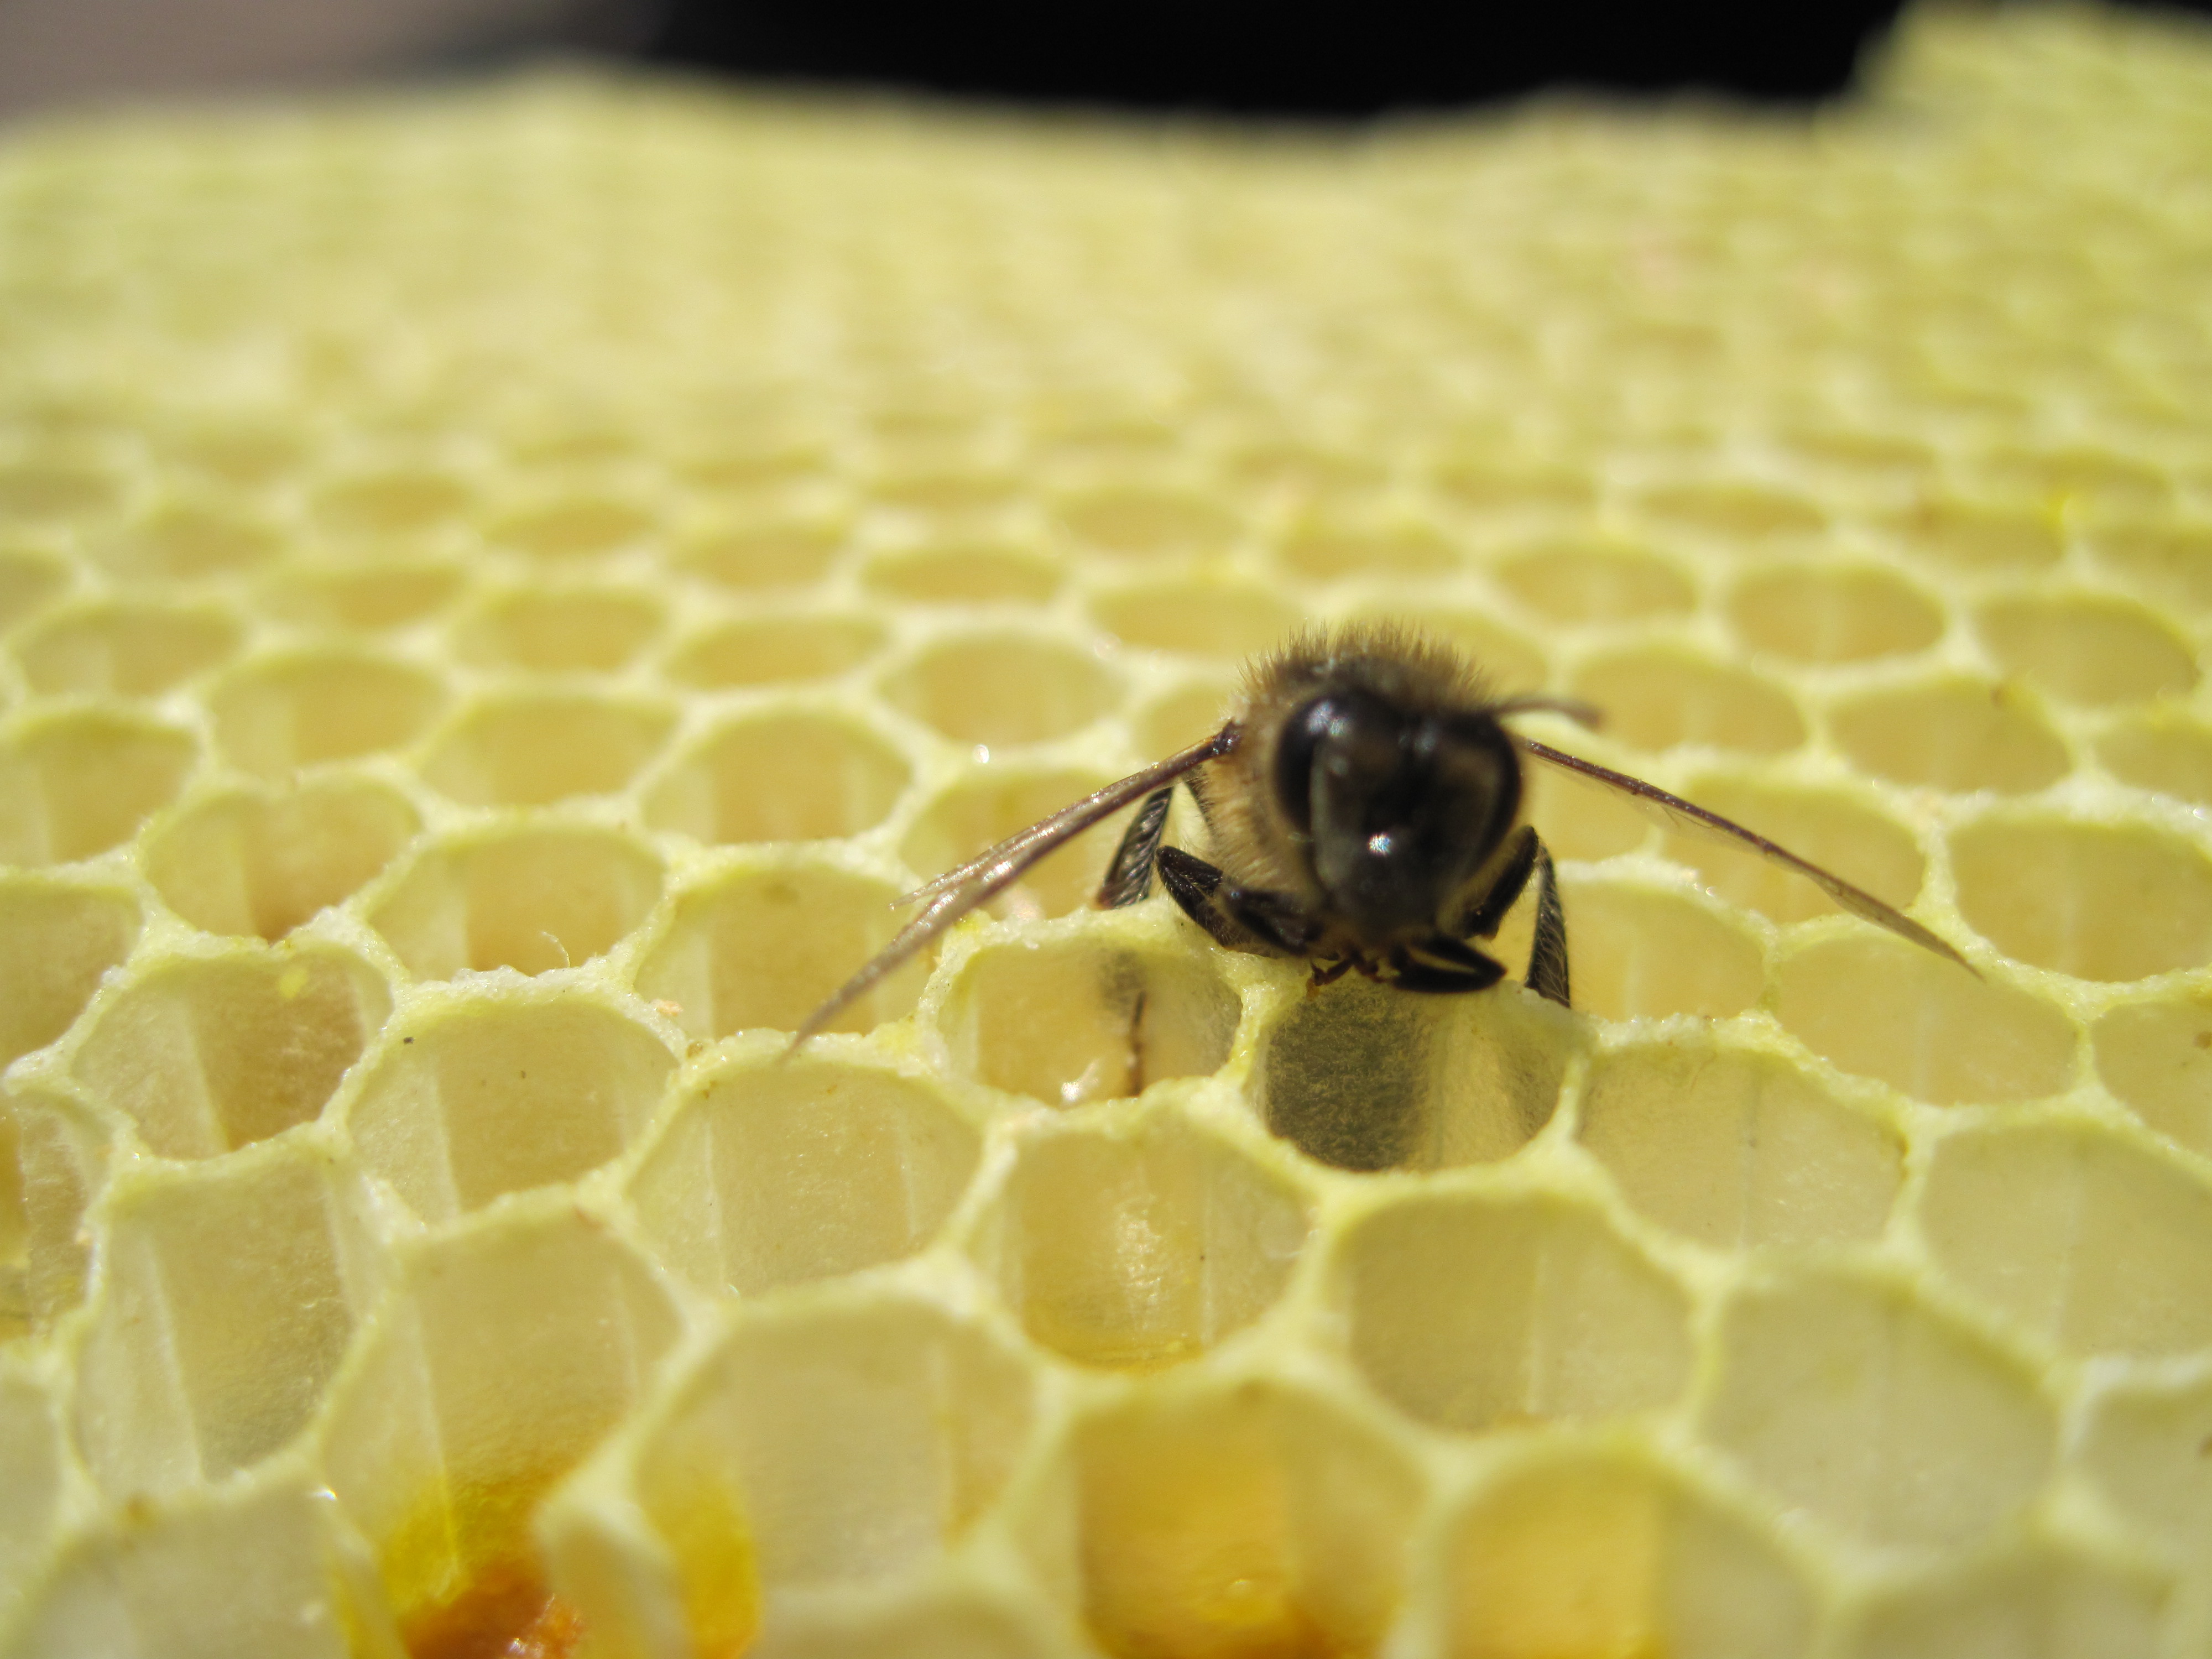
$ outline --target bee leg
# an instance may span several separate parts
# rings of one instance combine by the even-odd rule
[[[1553,861],[1548,851],[1538,843],[1535,861],[1537,888],[1535,925],[1528,966],[1524,981],[1529,988],[1564,1006],[1571,1006],[1568,951],[1563,908],[1559,897]]]
[[[1224,882],[1221,870],[1179,848],[1164,846],[1156,856],[1163,884],[1181,908],[1224,947],[1248,953],[1301,955],[1304,951],[1283,935],[1280,927],[1293,918],[1289,902],[1276,895],[1261,893]]]
[[[1442,994],[1472,993],[1489,988],[1504,977],[1504,967],[1487,955],[1445,934],[1438,933],[1418,945],[1393,951],[1391,982],[1407,990]]]
[[[1523,825],[1513,833],[1506,860],[1492,887],[1454,931],[1461,939],[1477,937],[1487,939],[1494,937],[1506,914],[1520,898],[1540,856],[1540,846],[1533,825]]]
[[[1224,884],[1217,896],[1217,902],[1234,920],[1273,948],[1294,956],[1307,956],[1319,934],[1318,928],[1294,900],[1280,894]]]
[[[1163,884],[1179,908],[1224,948],[1249,951],[1255,946],[1215,904],[1214,896],[1223,881],[1220,870],[1176,848],[1158,848],[1157,861]]]
[[[1100,908],[1122,908],[1139,902],[1149,895],[1153,869],[1164,836],[1173,793],[1172,784],[1147,796],[1127,828],[1108,868],[1094,901]]]
[[[1445,994],[1468,994],[1489,988],[1504,976],[1502,965],[1492,963],[1492,972],[1486,976],[1416,963],[1401,967],[1389,981],[1400,989],[1419,993]]]

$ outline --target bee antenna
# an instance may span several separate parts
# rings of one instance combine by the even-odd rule
[[[1212,736],[1164,760],[1097,791],[1012,836],[973,860],[895,902],[901,906],[925,899],[927,903],[881,951],[807,1017],[793,1034],[782,1055],[786,1062],[842,1012],[927,947],[963,918],[995,896],[1065,842],[1164,784],[1170,784],[1203,763],[1232,751],[1241,732],[1232,720]]]
[[[1561,715],[1588,729],[1599,730],[1604,722],[1601,712],[1591,704],[1577,699],[1535,695],[1524,695],[1506,698],[1493,706],[1491,712],[1500,718],[1530,713],[1554,713]]]

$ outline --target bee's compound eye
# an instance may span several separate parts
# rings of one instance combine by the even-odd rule
[[[1312,773],[1318,748],[1344,714],[1340,698],[1322,696],[1300,707],[1285,722],[1276,753],[1274,781],[1279,804],[1298,831],[1308,834],[1312,827]]]
[[[1317,766],[1327,775],[1319,787],[1335,797],[1346,821],[1364,820],[1395,782],[1402,782],[1407,746],[1414,732],[1406,717],[1387,702],[1369,693],[1355,690],[1324,694],[1297,709],[1285,722],[1277,750],[1275,785],[1282,807],[1300,833],[1314,831]]]

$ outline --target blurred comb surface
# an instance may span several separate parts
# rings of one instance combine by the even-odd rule
[[[1334,141],[728,96],[686,85],[551,77],[422,96],[51,124],[0,147],[0,1654],[544,1653],[1072,1656],[1962,1654],[2063,1638],[2096,1656],[2201,1649],[2212,1498],[2212,347],[2202,303],[2212,45],[2191,26],[2077,10],[1913,17],[1866,102],[1819,120],[1556,104]],[[1579,1012],[1501,991],[1437,1005],[1214,950],[1164,901],[1108,915],[1085,908],[1120,827],[1102,824],[779,1064],[789,1031],[899,924],[890,901],[1042,815],[1212,731],[1237,662],[1300,625],[1411,615],[1473,652],[1500,686],[1601,707],[1602,733],[1523,725],[1767,833],[1961,945],[1978,980],[1839,912],[1802,881],[1546,775],[1533,811],[1563,864]]]

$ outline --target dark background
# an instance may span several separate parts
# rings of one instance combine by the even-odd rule
[[[1773,0],[1733,4],[1625,3],[1619,0],[1546,0],[1518,4],[1392,4],[1263,9],[1187,0],[1073,0],[1059,4],[979,3],[953,8],[872,0],[675,0],[650,46],[654,57],[765,76],[892,84],[960,94],[1282,116],[1345,117],[1498,99],[1560,84],[1647,92],[1694,87],[1765,100],[1803,100],[1833,94],[1847,85],[1863,43],[1885,33],[1898,9],[1895,0]]]
[[[1419,6],[1388,0],[1300,11],[1213,0],[1072,0],[1019,5],[1006,0],[0,0],[0,117],[122,102],[299,90],[476,72],[553,54],[590,54],[732,73],[779,84],[888,88],[993,99],[1317,119],[1456,106],[1565,87],[1645,93],[1699,89],[1758,100],[1808,101],[1844,89],[1864,46],[1881,39],[1897,11],[1895,0],[1529,0]],[[2185,9],[2212,12],[2212,0],[2183,0]]]

